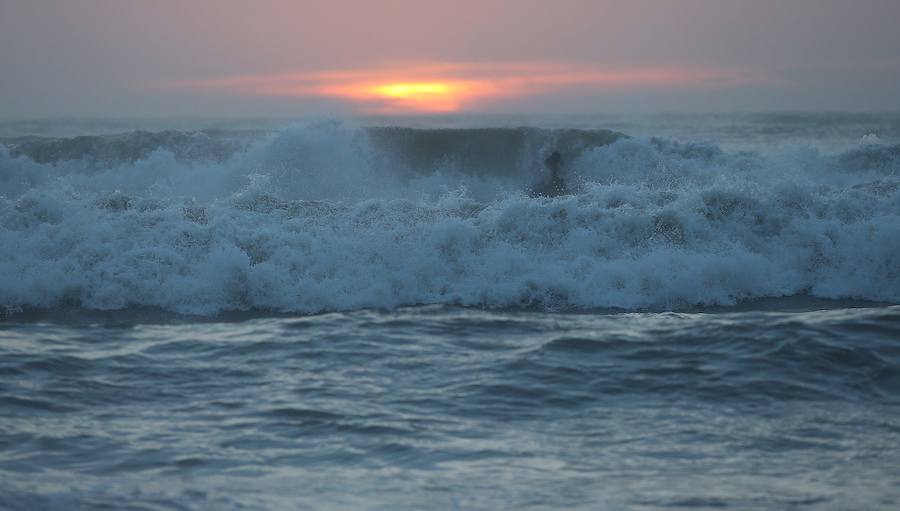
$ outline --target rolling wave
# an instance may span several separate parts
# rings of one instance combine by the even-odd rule
[[[191,315],[254,309],[307,313],[420,304],[449,304],[490,307],[669,309],[732,304],[748,299],[795,295],[900,302],[900,146],[870,144],[833,155],[800,146],[776,154],[725,151],[714,145],[683,143],[670,139],[636,139],[606,130],[362,128],[326,122],[267,133],[134,132],[116,136],[7,140],[0,156],[0,303],[9,308],[77,306],[96,310],[148,305]],[[546,194],[551,172],[564,186]]]

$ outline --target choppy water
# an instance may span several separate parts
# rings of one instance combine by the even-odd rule
[[[900,116],[770,115],[629,118],[417,120],[416,129],[368,128],[352,123],[242,126],[203,131],[132,131],[105,135],[106,124],[3,124],[0,164],[0,509],[695,509],[896,509],[900,493],[900,149]],[[561,153],[560,195],[543,196],[552,152]]]
[[[624,509],[702,508],[773,509],[893,509],[900,498],[900,311],[897,307],[778,312],[579,314],[484,311],[439,306],[381,312],[336,313],[300,318],[262,318],[230,322],[148,317],[139,312],[82,317],[71,311],[38,323],[2,324],[0,407],[0,506],[11,509]]]

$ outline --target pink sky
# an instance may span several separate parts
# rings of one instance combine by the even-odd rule
[[[318,1],[154,0],[0,0],[0,117],[87,116],[290,116],[384,112],[524,112],[820,110],[898,110],[900,83],[900,32],[896,28],[900,5],[896,0],[754,0],[652,0],[612,1],[594,0]]]

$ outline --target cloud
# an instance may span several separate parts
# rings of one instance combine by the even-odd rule
[[[336,99],[357,105],[360,110],[375,113],[454,112],[468,110],[497,99],[516,99],[567,90],[590,92],[651,89],[672,90],[697,90],[726,88],[741,85],[766,83],[766,79],[745,76],[732,70],[678,67],[658,67],[606,68],[592,64],[533,62],[486,62],[470,63],[448,62],[419,62],[378,66],[367,69],[245,75],[165,83],[165,87],[250,96],[315,97]]]

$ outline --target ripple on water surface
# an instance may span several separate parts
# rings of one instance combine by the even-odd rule
[[[0,507],[12,509],[120,508],[149,509],[243,508],[247,509],[416,508],[425,503],[438,508],[594,508],[601,502],[612,508],[891,508],[900,497],[895,474],[900,458],[900,307],[820,308],[817,301],[806,309],[785,311],[766,306],[687,313],[613,313],[569,314],[431,307],[290,317],[245,316],[200,320],[150,312],[45,314],[0,322]]]

